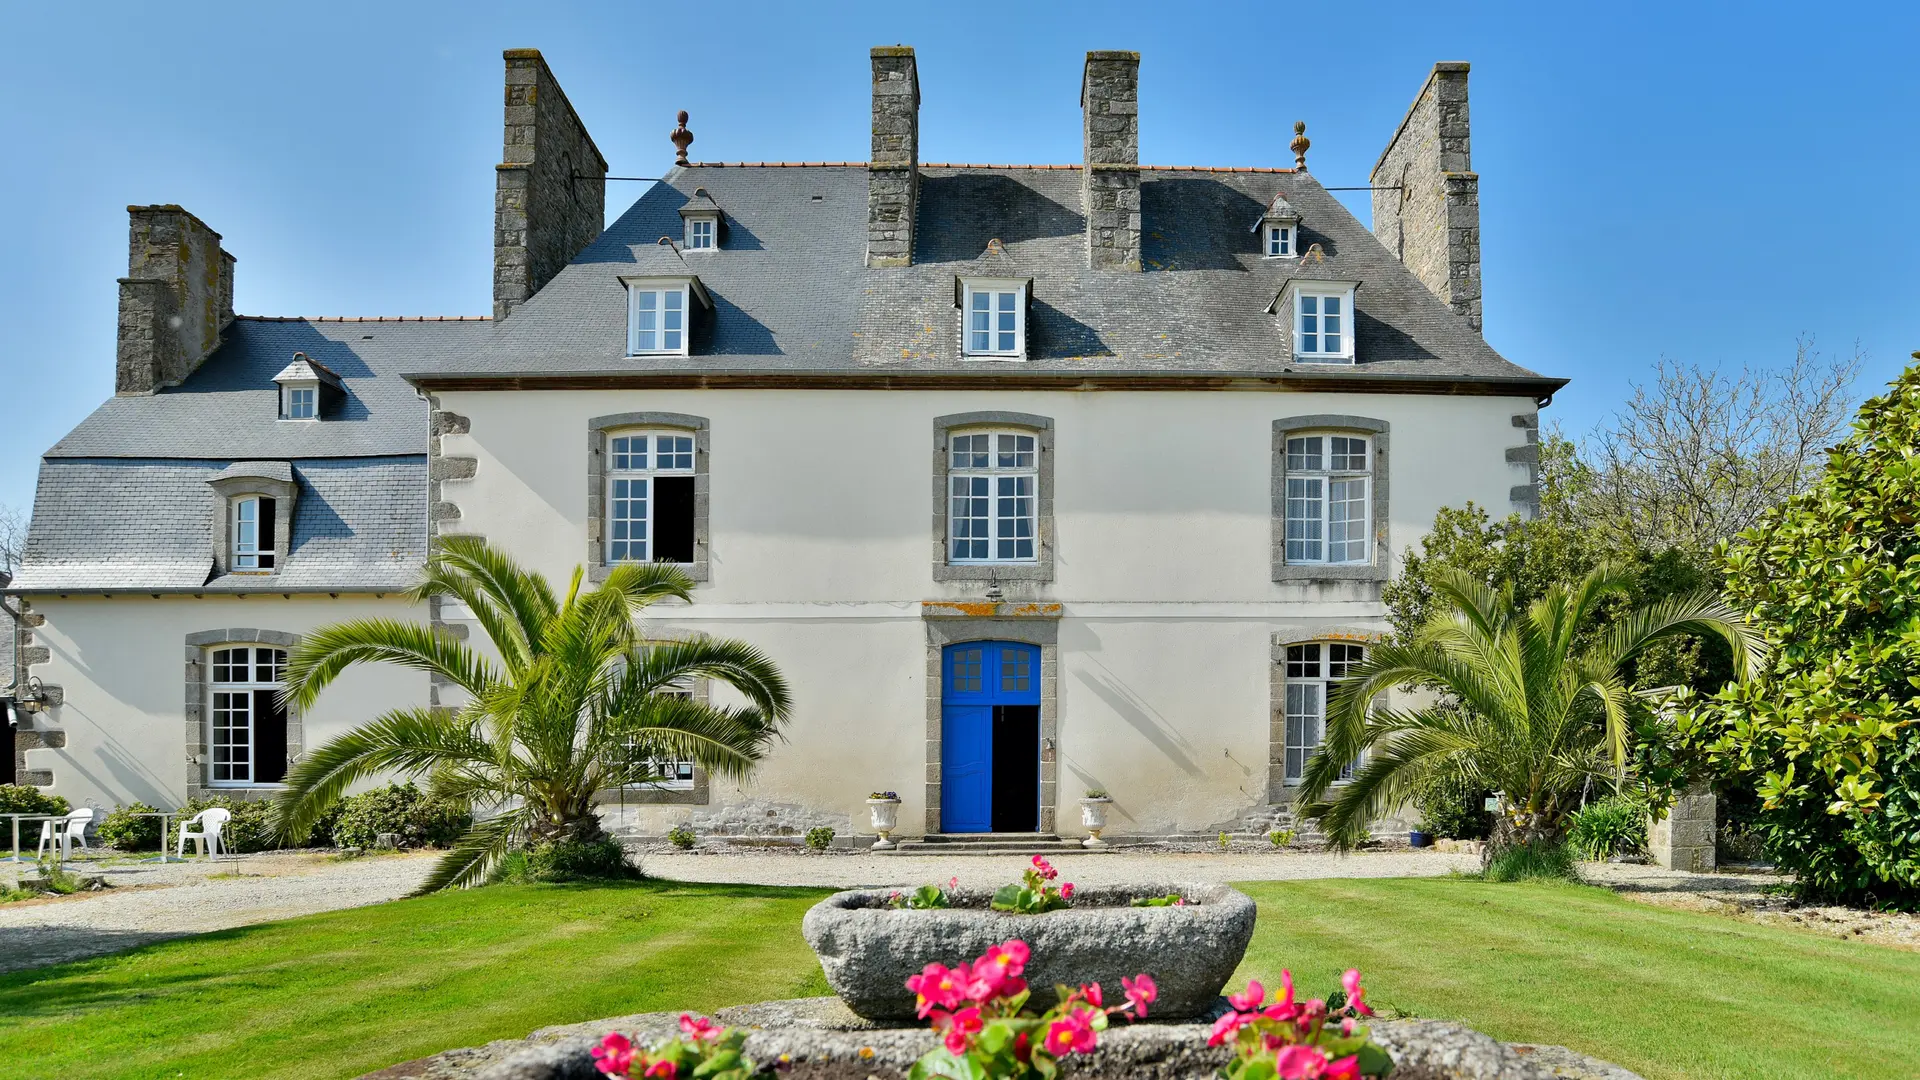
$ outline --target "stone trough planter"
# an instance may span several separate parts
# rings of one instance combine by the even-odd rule
[[[837,892],[811,909],[803,921],[803,934],[820,959],[829,984],[855,1013],[870,1020],[913,1020],[916,1004],[904,981],[930,963],[953,964],[974,959],[992,945],[1018,938],[1032,948],[1025,978],[1033,989],[1032,1008],[1040,1011],[1054,1004],[1053,985],[1099,982],[1110,1000],[1121,1000],[1121,978],[1144,972],[1154,977],[1160,991],[1153,1015],[1168,1018],[1196,1017],[1210,1009],[1242,957],[1255,925],[1256,906],[1244,893],[1219,884],[1155,885],[1079,889],[1070,908],[1034,916],[991,911],[988,890],[957,890],[951,909],[915,910],[888,907],[889,890]],[[1163,896],[1178,891],[1188,902],[1182,906],[1139,908],[1129,906],[1131,899]]]

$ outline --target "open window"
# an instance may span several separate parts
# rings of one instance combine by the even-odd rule
[[[207,480],[215,498],[212,525],[214,574],[270,575],[284,569],[290,550],[294,503],[298,490],[290,462],[283,461],[236,462]]]
[[[209,656],[208,745],[209,755],[207,781],[213,787],[242,787],[283,783],[287,771],[289,754],[289,713],[282,698],[288,650],[266,646],[241,645],[212,649]]]
[[[1284,783],[1295,784],[1302,782],[1307,761],[1325,740],[1328,704],[1333,688],[1365,659],[1365,645],[1347,642],[1309,642],[1287,646],[1285,662],[1285,718]],[[1352,779],[1353,763],[1347,763],[1338,775],[1341,780]]]
[[[229,567],[236,571],[272,571],[275,567],[275,537],[277,522],[277,499],[264,495],[245,495],[233,499],[230,504],[231,516],[229,533],[231,546]]]
[[[609,565],[627,562],[667,562],[692,565],[696,560],[696,501],[695,434],[690,431],[621,431],[609,433],[606,454],[605,560]]]

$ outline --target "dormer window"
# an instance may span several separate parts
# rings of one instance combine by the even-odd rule
[[[716,248],[717,220],[705,217],[697,218],[689,217],[686,222],[685,248],[690,251],[711,250]]]
[[[285,385],[282,389],[282,418],[290,420],[314,420],[318,418],[318,383],[302,385]]]
[[[294,421],[317,421],[329,414],[335,413],[346,398],[344,386],[338,376],[322,364],[309,358],[303,353],[295,353],[291,363],[276,375],[274,381],[279,386],[279,419]]]
[[[274,498],[262,495],[249,495],[232,500],[230,536],[232,541],[231,568],[237,571],[270,571],[275,566],[275,546],[274,539],[277,506]]]
[[[1354,320],[1354,297],[1358,282],[1295,279],[1287,285],[1270,310],[1277,315],[1284,314],[1291,320],[1292,360],[1302,364],[1351,364],[1355,362]]]
[[[1265,229],[1265,258],[1282,258],[1294,256],[1294,242],[1293,229],[1291,225],[1269,223]]]
[[[679,208],[684,224],[684,247],[686,251],[713,251],[719,248],[724,239],[725,227],[725,215],[705,187],[695,188],[690,198]]]
[[[712,309],[712,301],[697,277],[653,278],[624,278],[629,300],[629,331],[627,352],[629,356],[685,356],[690,354],[694,315],[698,308]]]
[[[1300,216],[1282,194],[1275,194],[1253,227],[1260,240],[1260,249],[1264,259],[1291,259],[1299,255],[1298,227]]]
[[[977,280],[964,283],[962,304],[964,352],[969,357],[1009,359],[1024,359],[1026,354],[1025,322],[1027,293],[1027,282]]]

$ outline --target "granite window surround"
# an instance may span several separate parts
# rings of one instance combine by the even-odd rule
[[[1288,783],[1285,778],[1286,728],[1286,660],[1288,646],[1316,643],[1325,644],[1333,643],[1356,644],[1371,647],[1386,638],[1388,630],[1341,624],[1285,625],[1271,633],[1269,665],[1270,708],[1268,784],[1268,804],[1278,805],[1292,802],[1298,785]]]
[[[607,560],[605,540],[607,503],[607,449],[610,436],[625,429],[675,429],[692,432],[695,448],[694,479],[694,562],[679,565],[696,583],[710,580],[709,477],[710,430],[708,418],[673,412],[630,412],[593,417],[588,422],[588,497],[586,538],[588,579],[593,582],[605,581],[612,566]]]
[[[934,417],[933,425],[933,459],[932,572],[934,581],[1012,581],[1051,582],[1054,577],[1054,426],[1050,417],[1007,411],[979,411]],[[1036,556],[1032,562],[977,563],[953,563],[949,556],[950,469],[951,465],[950,439],[953,434],[975,428],[1011,428],[1029,430],[1037,437]]]
[[[292,650],[301,641],[298,634],[253,628],[234,628],[195,632],[185,635],[185,692],[184,699],[186,788],[188,801],[217,794],[241,801],[262,801],[273,798],[284,789],[284,783],[244,786],[214,786],[207,777],[211,754],[211,738],[207,720],[210,655],[214,649],[228,645],[254,645]],[[304,756],[304,719],[297,708],[287,705],[287,750],[290,766]]]
[[[1390,426],[1385,420],[1342,414],[1314,414],[1276,419],[1272,425],[1272,580],[1279,583],[1348,581],[1385,582],[1389,576],[1390,563],[1389,522]],[[1288,563],[1286,559],[1286,519],[1287,439],[1293,434],[1345,432],[1367,434],[1371,443],[1370,496],[1370,562],[1363,564]]]
[[[927,833],[940,833],[942,786],[942,759],[943,659],[946,646],[977,641],[1014,642],[1038,646],[1041,654],[1040,688],[1041,794],[1039,832],[1052,833],[1057,826],[1059,709],[1058,703],[1059,642],[1059,605],[1045,605],[1043,613],[1030,613],[1035,605],[1003,603],[995,605],[995,614],[976,616],[948,614],[944,607],[923,606],[923,621],[927,629],[925,829]]]
[[[206,481],[213,492],[211,532],[214,575],[270,576],[287,565],[295,501],[298,488],[289,462],[241,462],[228,467]],[[231,566],[233,551],[233,501],[244,496],[261,496],[273,498],[275,507],[274,524],[273,569],[235,571]]]

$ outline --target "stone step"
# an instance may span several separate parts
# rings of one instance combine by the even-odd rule
[[[950,856],[1055,854],[1103,849],[1084,849],[1077,839],[1067,840],[1053,834],[989,834],[929,834],[923,837],[901,840],[891,853]],[[874,854],[887,854],[885,850]]]

